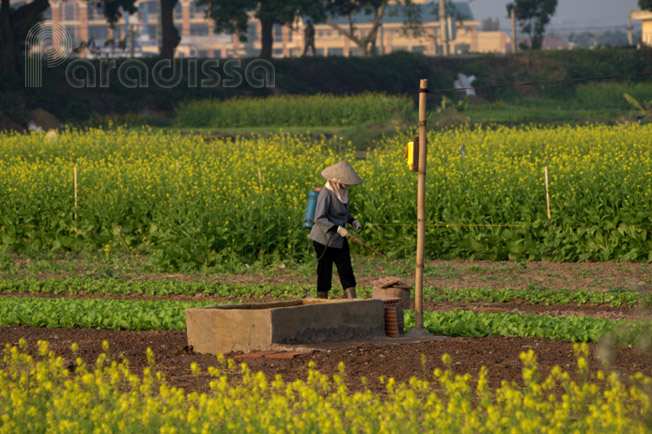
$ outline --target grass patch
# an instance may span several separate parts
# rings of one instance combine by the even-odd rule
[[[380,123],[390,122],[397,118],[406,118],[413,110],[412,100],[405,96],[391,96],[383,94],[364,93],[356,96],[338,96],[322,94],[310,96],[290,96],[258,98],[235,98],[227,100],[199,100],[181,104],[177,110],[176,126],[225,129],[244,127],[262,127],[266,126],[281,127],[299,126],[304,127],[326,126],[349,127],[371,122]]]

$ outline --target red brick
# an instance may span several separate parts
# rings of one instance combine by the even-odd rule
[[[300,355],[309,354],[313,352],[311,351],[297,351],[293,352],[279,352],[265,355],[264,357],[270,359],[292,359]]]
[[[255,352],[236,355],[234,356],[234,360],[246,359],[261,358],[265,357],[267,355],[276,353],[276,351],[261,351],[259,352]]]

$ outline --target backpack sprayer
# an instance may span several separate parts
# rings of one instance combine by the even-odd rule
[[[310,230],[314,225],[314,220],[317,202],[317,199],[322,188],[316,188],[309,192],[308,195],[303,227]],[[402,269],[411,274],[415,273],[408,269],[374,248],[366,244],[359,239],[351,235],[350,239],[368,249],[381,256]]]
[[[314,220],[316,208],[317,200],[319,194],[322,188],[316,188],[308,193],[307,204],[304,219],[303,227],[307,229],[311,229],[314,225]]]

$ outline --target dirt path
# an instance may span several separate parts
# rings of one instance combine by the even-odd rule
[[[652,264],[638,263],[562,263],[540,262],[523,263],[504,261],[439,260],[427,262],[425,269],[425,285],[444,288],[545,289],[595,290],[601,291],[652,289]],[[251,267],[238,274],[214,274],[152,273],[144,270],[145,258],[134,256],[112,266],[78,258],[40,261],[18,257],[13,259],[12,272],[0,271],[0,279],[33,277],[44,278],[56,278],[86,276],[106,277],[105,272],[110,271],[112,276],[136,281],[161,279],[170,280],[219,282],[223,283],[298,284],[314,286],[316,277],[314,264],[290,266],[275,264],[260,268]],[[397,273],[398,277],[409,279],[409,275],[401,270],[375,258],[353,257],[353,265],[359,286],[368,286],[377,278]],[[405,266],[412,269],[414,265],[405,261]]]

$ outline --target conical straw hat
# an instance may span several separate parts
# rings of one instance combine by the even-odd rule
[[[358,175],[352,167],[346,160],[342,160],[342,161],[326,168],[321,173],[321,175],[328,180],[334,181],[346,185],[359,185],[363,183],[362,179]]]

